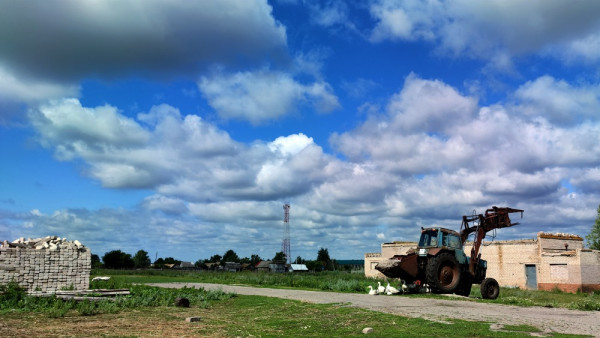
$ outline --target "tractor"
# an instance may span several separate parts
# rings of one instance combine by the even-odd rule
[[[473,284],[480,284],[482,298],[487,299],[496,299],[499,294],[499,283],[493,278],[486,278],[487,262],[481,258],[480,247],[483,239],[487,233],[496,229],[514,226],[520,223],[511,223],[509,213],[521,212],[521,218],[524,210],[493,206],[482,214],[474,214],[467,216],[463,216],[460,232],[440,227],[422,228],[420,240],[416,249],[412,249],[404,255],[396,255],[390,259],[380,262],[375,268],[390,278],[401,278],[410,291],[417,292],[429,289],[433,293],[447,294],[452,293],[465,296],[469,296]],[[474,233],[474,238],[470,256],[466,255],[463,248],[469,236]]]

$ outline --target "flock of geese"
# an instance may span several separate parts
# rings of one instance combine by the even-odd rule
[[[408,288],[405,283],[402,283],[401,290],[398,289],[390,285],[389,281],[385,287],[381,285],[381,282],[378,282],[378,287],[376,288],[371,287],[373,286],[368,286],[369,290],[368,294],[371,295],[375,295],[382,294],[391,295],[400,293],[400,292],[404,293],[406,292]]]

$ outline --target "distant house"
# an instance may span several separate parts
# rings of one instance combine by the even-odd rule
[[[271,261],[269,265],[269,271],[272,272],[286,272],[286,262],[284,261]]]
[[[217,270],[221,268],[220,263],[221,262],[218,262],[214,263],[205,263],[206,267],[210,270]]]
[[[232,262],[225,262],[224,269],[224,271],[233,272],[237,272],[241,270],[242,268],[241,264],[240,263]]]
[[[271,263],[271,261],[261,261],[255,265],[255,271],[260,272],[268,272],[270,271],[269,266]]]
[[[290,264],[288,271],[291,272],[308,272],[308,269],[306,265],[304,264]]]
[[[179,268],[182,269],[194,269],[195,267],[194,263],[190,262],[182,262],[179,264]]]
[[[257,268],[252,264],[248,263],[243,263],[245,264],[241,264],[241,270],[244,271],[253,271]]]

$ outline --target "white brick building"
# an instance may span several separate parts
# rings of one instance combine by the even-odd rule
[[[568,292],[600,290],[600,251],[583,248],[583,239],[579,236],[564,234],[551,234],[539,233],[536,240],[521,240],[484,242],[481,248],[482,258],[488,261],[487,276],[497,279],[501,286],[512,286],[531,289],[551,290],[557,287]],[[404,254],[408,249],[417,247],[417,242],[395,242],[381,244],[381,253],[365,253],[365,275],[369,277],[385,277],[374,268],[380,260],[390,258],[397,254]],[[465,252],[470,256],[471,242],[465,246]]]

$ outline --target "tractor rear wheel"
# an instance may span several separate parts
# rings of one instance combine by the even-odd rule
[[[461,276],[460,267],[454,255],[447,253],[442,253],[437,256],[430,258],[427,265],[426,274],[428,284],[434,293],[454,293],[460,284]]]
[[[493,278],[486,278],[481,284],[481,290],[482,298],[487,299],[495,299],[498,297],[499,293],[499,285],[497,281]]]

